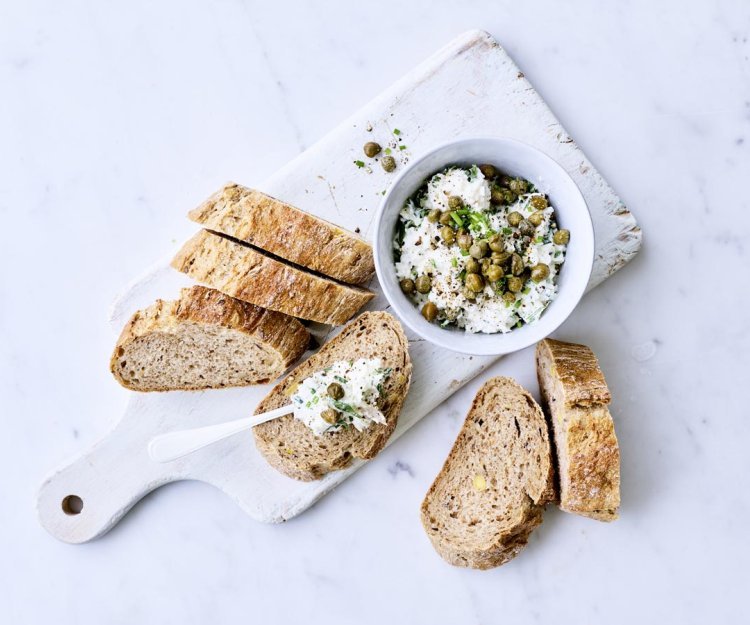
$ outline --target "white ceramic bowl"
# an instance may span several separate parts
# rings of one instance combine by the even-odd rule
[[[397,316],[410,328],[424,339],[449,350],[476,355],[502,355],[522,349],[548,336],[570,315],[583,295],[591,273],[594,254],[594,235],[590,215],[584,199],[575,183],[560,165],[544,153],[526,144],[513,140],[498,138],[469,138],[443,144],[410,163],[398,176],[383,201],[376,217],[374,240],[376,270],[383,291]],[[432,175],[450,165],[465,165],[490,163],[505,173],[530,180],[541,192],[548,193],[559,227],[571,231],[571,238],[558,279],[559,293],[537,321],[504,334],[469,333],[461,329],[441,327],[424,319],[415,304],[402,293],[396,276],[393,255],[393,241],[400,210],[409,197]]]

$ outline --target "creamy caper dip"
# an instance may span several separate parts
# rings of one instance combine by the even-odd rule
[[[570,233],[557,227],[554,210],[547,197],[526,180],[504,175],[491,165],[473,165],[466,167],[451,167],[432,176],[405,204],[401,211],[394,246],[395,269],[401,288],[421,310],[424,317],[443,326],[455,326],[473,333],[504,333],[537,320],[558,293],[557,277],[564,260]]]
[[[294,418],[303,422],[317,435],[353,427],[360,431],[367,429],[373,423],[385,424],[387,420],[378,407],[378,401],[383,393],[383,384],[391,373],[391,368],[383,368],[381,359],[368,359],[338,361],[306,378],[299,384],[291,398],[294,407]]]

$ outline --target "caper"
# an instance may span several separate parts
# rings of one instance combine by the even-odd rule
[[[429,276],[425,275],[421,275],[416,279],[415,284],[416,290],[420,293],[425,294],[429,292],[431,288],[431,280]]]
[[[519,195],[526,193],[528,186],[528,182],[520,178],[516,178],[510,181],[509,186],[510,190]]]
[[[505,249],[504,242],[502,238],[499,234],[494,234],[488,241],[489,246],[491,251],[496,252],[501,252]]]
[[[321,414],[321,418],[327,423],[331,424],[335,424],[338,419],[337,416],[337,412],[330,408],[326,408]]]
[[[523,287],[523,282],[520,277],[512,276],[507,278],[507,288],[509,292],[515,293],[520,292]]]
[[[335,382],[328,385],[327,390],[327,394],[331,397],[336,400],[342,399],[344,395],[344,390],[342,386]]]
[[[430,211],[429,212],[427,216],[428,221],[432,223],[435,223],[439,221],[441,215],[441,211],[438,209],[434,209]]]
[[[438,309],[436,305],[432,302],[427,302],[422,308],[421,313],[425,319],[431,322],[435,320],[438,314]]]
[[[491,190],[491,202],[494,204],[502,204],[506,203],[506,195],[504,190],[499,187],[493,186]]]
[[[490,258],[485,257],[480,260],[480,268],[481,266],[480,272],[482,275],[486,275],[489,269],[489,268],[492,264]]]
[[[527,220],[523,219],[518,226],[520,231],[522,235],[529,236],[533,235],[535,230],[535,226]]]
[[[484,240],[480,240],[474,242],[469,249],[469,254],[474,258],[478,259],[482,258],[488,254],[489,248],[488,242]]]
[[[400,280],[400,287],[403,292],[408,295],[413,293],[415,289],[415,285],[414,281],[408,278]]]
[[[363,150],[366,156],[371,158],[375,156],[380,153],[382,149],[380,145],[375,142],[368,142],[364,144]]]
[[[439,219],[439,223],[443,225],[451,225],[455,222],[451,216],[450,211],[443,211],[440,216]]]
[[[470,289],[475,292],[481,292],[484,287],[484,282],[482,278],[479,274],[475,273],[471,273],[466,275],[465,283],[466,287]]]
[[[475,300],[477,295],[471,288],[464,286],[461,292],[464,297],[469,300]],[[469,275],[473,275],[475,274],[471,274]]]
[[[469,234],[465,232],[460,232],[457,236],[457,243],[460,249],[465,250],[469,250],[473,242],[473,237]]]
[[[522,259],[520,255],[514,252],[511,257],[511,273],[515,276],[520,276],[524,269],[524,264]]]
[[[516,298],[516,294],[510,291],[506,291],[502,296],[503,301],[510,304],[514,302]]]
[[[387,172],[393,172],[396,168],[396,162],[394,156],[384,156],[380,161],[382,168]]]
[[[499,177],[499,184],[504,187],[508,188],[512,179],[510,176],[504,174]]]
[[[483,175],[487,179],[494,178],[497,174],[497,170],[493,165],[489,164],[480,164],[479,169]]]
[[[465,265],[465,269],[467,274],[475,273],[479,273],[481,268],[479,262],[473,258],[469,258]]]
[[[500,267],[495,265],[491,265],[487,271],[487,277],[491,282],[495,282],[499,280],[503,277],[503,272]]]
[[[448,205],[451,210],[460,210],[463,206],[463,202],[460,196],[453,195],[448,197]]]
[[[559,229],[553,236],[553,242],[558,245],[564,245],[569,243],[570,239],[570,231],[566,229]]]
[[[455,239],[455,232],[451,227],[446,225],[440,229],[440,234],[444,242],[449,245],[453,243]]]
[[[544,219],[544,215],[542,211],[537,211],[528,216],[528,221],[536,227],[542,224]]]
[[[514,227],[519,225],[523,219],[523,217],[518,211],[514,211],[509,213],[507,217],[508,224]]]
[[[493,252],[491,255],[491,260],[494,265],[502,265],[506,263],[511,258],[511,254],[508,252],[502,251],[504,252]]]
[[[540,195],[535,195],[530,198],[530,203],[535,209],[540,210],[545,210],[548,206],[548,200],[544,196]]]
[[[550,273],[550,270],[548,265],[540,263],[534,266],[531,270],[531,274],[530,276],[533,281],[538,283],[542,281],[548,277]]]

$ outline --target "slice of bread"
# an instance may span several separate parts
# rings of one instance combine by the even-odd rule
[[[587,346],[545,339],[536,348],[537,372],[541,394],[551,425],[559,475],[560,509],[603,521],[611,521],[617,518],[620,501],[620,455],[612,418],[607,407],[611,399],[610,393],[596,357]]]
[[[234,297],[253,304],[303,319],[334,325],[345,323],[353,314],[374,297],[373,293],[357,287],[345,285],[325,277],[311,273],[271,257],[249,246],[206,230],[202,230],[185,244],[172,261],[172,266],[198,281]]]
[[[349,284],[365,284],[371,279],[375,271],[372,247],[363,239],[355,234],[263,193],[234,183],[228,183],[200,206],[189,213],[189,218],[206,228],[243,241],[293,263]]]
[[[384,367],[390,367],[393,371],[383,384],[384,394],[378,406],[387,420],[383,425],[374,423],[361,432],[352,427],[316,436],[311,429],[291,415],[285,416],[254,427],[253,431],[257,447],[271,465],[289,477],[305,481],[319,479],[329,472],[349,466],[354,458],[371,459],[382,450],[395,427],[410,384],[412,367],[408,351],[408,342],[399,322],[387,312],[365,312],[346,326],[336,337],[326,344],[315,354],[296,368],[270,392],[256,408],[256,414],[287,405],[299,382],[336,361],[381,358]]]
[[[110,368],[118,382],[127,388],[140,391],[196,390],[266,383],[277,378],[306,351],[310,338],[308,331],[294,318],[240,301],[212,289],[196,286],[183,290],[178,301],[158,300],[151,306],[134,314],[121,333],[111,358]]]
[[[496,377],[487,381],[478,392],[455,443],[442,468],[426,495],[421,508],[422,524],[438,554],[453,565],[481,569],[486,569],[502,565],[517,555],[526,544],[531,531],[542,522],[543,507],[554,497],[551,450],[546,423],[541,409],[529,393],[510,378]]]

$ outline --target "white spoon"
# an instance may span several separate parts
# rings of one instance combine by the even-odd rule
[[[172,461],[218,441],[268,421],[294,412],[294,406],[290,404],[277,409],[256,415],[214,425],[166,433],[155,437],[148,443],[148,452],[151,459],[161,463]]]

